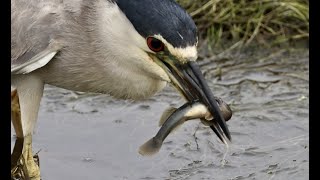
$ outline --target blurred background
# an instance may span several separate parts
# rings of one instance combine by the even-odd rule
[[[307,47],[309,36],[309,1],[305,0],[221,0],[177,0],[189,13],[195,21],[199,31],[199,35],[203,43],[207,45],[209,50],[216,51],[217,47],[224,49],[229,47],[230,48],[253,45],[253,44],[265,47],[263,48],[286,45],[293,46],[302,43]]]
[[[244,179],[301,180],[309,179],[309,26],[309,1],[303,0],[177,0],[191,15],[198,26],[199,40],[199,63],[213,93],[229,104],[233,112],[233,117],[227,123],[233,139],[228,150],[218,139],[211,129],[196,120],[185,123],[177,130],[168,136],[159,153],[151,157],[143,157],[138,154],[138,148],[147,140],[154,136],[159,129],[158,122],[164,110],[171,106],[179,107],[185,102],[170,85],[148,100],[137,102],[113,99],[107,95],[93,94],[69,91],[51,86],[46,86],[40,109],[38,122],[33,142],[35,151],[39,151],[42,179],[80,180],[95,179],[134,179],[154,180],[172,179],[240,180]],[[12,133],[12,143],[16,139]]]

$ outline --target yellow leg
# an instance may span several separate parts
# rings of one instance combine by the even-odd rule
[[[11,92],[11,118],[16,134],[18,142],[17,146],[14,150],[13,155],[12,153],[12,158],[16,164],[13,164],[11,167],[15,169],[18,166],[18,167],[22,167],[22,171],[25,172],[23,176],[28,176],[23,179],[40,180],[40,169],[33,159],[32,148],[32,135],[28,135],[24,137],[21,120],[21,113],[20,108],[19,97],[16,89]],[[24,160],[20,159],[21,154],[21,150],[22,148],[23,159]],[[21,145],[19,142],[23,142],[23,146],[21,149]],[[14,171],[12,172],[16,172],[18,171]],[[22,166],[19,165],[20,163]]]
[[[24,157],[28,172],[29,176],[31,180],[40,180],[40,169],[39,167],[34,160],[32,150],[32,135],[28,135],[24,137],[23,153],[23,157]]]

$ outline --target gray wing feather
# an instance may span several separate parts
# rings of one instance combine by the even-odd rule
[[[59,37],[61,24],[61,20],[63,15],[60,2],[53,0],[44,1],[36,0],[11,0],[11,73],[14,74],[29,73],[47,64],[63,46],[59,42]]]
[[[55,56],[58,51],[54,51],[54,49],[46,49],[33,57],[30,59],[21,64],[13,64],[11,67],[11,73],[14,74],[24,74],[29,73],[35,70],[44,66]]]

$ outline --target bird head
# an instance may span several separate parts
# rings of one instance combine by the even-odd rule
[[[139,68],[132,71],[151,76],[159,80],[167,82],[174,86],[177,91],[188,101],[199,100],[206,105],[217,122],[215,132],[219,138],[224,137],[223,143],[227,138],[231,140],[230,134],[224,119],[220,111],[211,91],[196,62],[198,56],[197,51],[198,38],[196,25],[188,13],[182,7],[172,0],[114,0],[117,9],[125,16],[126,20],[117,18],[120,16],[115,16],[112,20],[109,15],[109,21],[113,21],[113,29],[109,28],[110,32],[106,33],[117,37],[118,48],[114,48],[122,58],[132,62],[129,63],[125,62],[123,66],[133,66],[129,68]],[[125,46],[126,49],[120,48]],[[106,13],[112,14],[110,11]]]

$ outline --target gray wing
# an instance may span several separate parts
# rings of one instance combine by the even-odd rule
[[[35,0],[11,0],[11,74],[23,74],[31,72],[46,65],[57,53],[62,47],[61,43],[59,43],[59,37],[62,15],[62,6],[58,3],[62,1],[50,0],[45,1]]]
[[[55,56],[58,51],[58,49],[54,49],[54,48],[49,47],[41,51],[30,59],[26,59],[24,62],[13,64],[11,64],[11,73],[14,74],[24,74],[29,73],[35,70],[44,66]],[[19,59],[17,59],[18,62],[23,60]],[[34,53],[33,51],[32,53]]]

